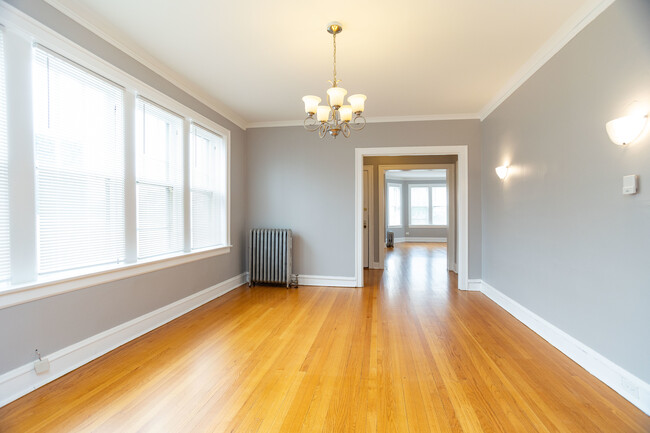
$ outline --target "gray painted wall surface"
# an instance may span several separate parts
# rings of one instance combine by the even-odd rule
[[[481,269],[480,122],[476,120],[451,120],[445,121],[382,123],[371,123],[362,131],[354,133],[350,138],[322,139],[300,127],[258,128],[247,130],[248,212],[248,227],[287,227],[294,229],[294,271],[303,275],[354,276],[354,148],[366,147],[453,145],[467,145],[469,153],[469,278],[481,278]]]
[[[645,381],[650,383],[650,347],[648,336],[650,323],[650,127],[641,140],[625,148],[614,145],[606,136],[605,122],[626,114],[625,108],[636,99],[650,104],[650,5],[647,0],[619,0],[593,21],[483,122],[483,244],[483,279],[492,286]],[[640,174],[640,193],[633,196],[622,196],[622,176]],[[493,168],[509,160],[514,168],[504,183],[496,177]]]
[[[0,310],[0,374],[34,360],[34,349],[38,348],[43,354],[48,354],[192,294],[244,272],[246,238],[244,218],[246,213],[245,142],[245,132],[238,127],[162,78],[60,13],[42,1],[22,1],[8,0],[11,4],[135,77],[227,128],[231,130],[231,239],[233,247],[229,254],[186,264],[119,281],[101,285]]]

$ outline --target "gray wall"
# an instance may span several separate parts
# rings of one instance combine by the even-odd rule
[[[646,132],[641,140],[623,149],[610,142],[605,131],[605,122],[625,114],[626,106],[636,99],[650,104],[650,5],[647,0],[619,0],[593,21],[483,122],[483,182],[483,279],[500,291],[645,381],[650,383],[650,346],[648,336],[650,326],[650,132]],[[641,191],[635,196],[622,196],[622,177],[629,174],[640,175]],[[507,161],[513,166],[512,174],[502,183],[496,176],[493,168]]]
[[[295,272],[306,275],[343,276],[354,276],[354,149],[365,147],[453,145],[468,145],[469,158],[469,278],[481,278],[481,269],[480,122],[476,120],[370,123],[363,131],[355,132],[348,140],[342,137],[319,139],[317,134],[308,132],[301,127],[247,129],[248,210],[248,227],[291,227],[295,233],[294,256]],[[416,164],[420,157],[413,157]]]
[[[231,173],[232,210],[231,237],[233,248],[228,254],[130,278],[0,310],[0,374],[34,360],[34,349],[38,348],[43,354],[48,354],[230,278],[243,272],[246,240],[244,219],[246,214],[245,143],[245,132],[209,108],[60,13],[42,1],[24,1],[8,0],[14,6],[135,77],[227,128],[231,131]]]

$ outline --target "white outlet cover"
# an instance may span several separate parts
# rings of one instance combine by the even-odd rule
[[[638,183],[638,176],[636,175],[629,175],[623,177],[623,189],[622,191],[624,195],[636,194],[637,193]]]
[[[50,367],[49,361],[47,358],[40,360],[34,362],[34,369],[37,374],[41,374],[46,372],[49,371]]]

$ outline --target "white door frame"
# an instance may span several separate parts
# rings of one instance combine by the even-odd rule
[[[363,165],[362,172],[368,170],[368,234],[369,244],[368,257],[369,269],[373,269],[374,259],[374,191],[373,187],[374,183],[374,169],[372,165]],[[363,201],[363,195],[362,197],[362,203]],[[363,211],[362,216],[363,218]]]
[[[468,150],[466,145],[456,145],[454,146],[425,146],[403,147],[355,148],[355,277],[357,287],[363,287],[363,162],[363,156],[394,156],[417,155],[457,155],[458,159],[457,184],[458,188],[457,192],[458,196],[457,210],[458,220],[458,240],[457,244],[458,254],[458,289],[467,291],[468,279],[469,250],[468,239]]]

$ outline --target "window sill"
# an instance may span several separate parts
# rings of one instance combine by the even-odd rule
[[[32,282],[4,287],[0,286],[0,309],[9,307],[81,289],[131,277],[191,262],[230,253],[231,245],[201,250],[169,256],[157,257],[142,260],[136,263],[109,265],[83,269],[80,273],[65,272],[44,276]]]
[[[410,225],[407,227],[412,228],[448,228],[448,225]]]
[[[390,225],[386,228],[404,228],[402,227],[404,226],[400,225],[391,226]]]

